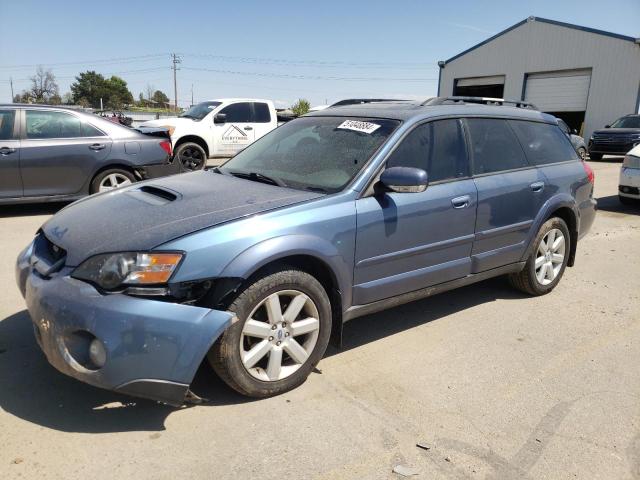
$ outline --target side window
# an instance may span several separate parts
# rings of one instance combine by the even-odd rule
[[[82,137],[82,124],[79,118],[73,115],[62,112],[31,110],[26,110],[26,137],[30,139],[78,138],[76,137]]]
[[[13,133],[15,118],[15,110],[0,110],[0,140],[9,140],[13,138]]]
[[[226,114],[226,122],[237,123],[248,123],[252,121],[251,103],[238,103],[232,104],[224,108],[220,113]]]
[[[525,151],[527,157],[532,164],[541,165],[577,159],[578,157],[571,143],[558,126],[542,123],[523,121],[510,121],[513,128]]]
[[[254,122],[259,123],[268,123],[271,121],[271,117],[268,105],[265,103],[253,103],[254,113]]]
[[[466,120],[471,141],[474,167],[474,174],[482,174],[520,168],[528,166],[523,150],[513,132],[505,120],[497,119],[471,118]]]
[[[104,133],[92,125],[86,122],[82,122],[82,131],[83,137],[93,137],[106,136]]]
[[[464,139],[459,120],[443,120],[426,123],[415,128],[402,142],[391,155],[387,162],[387,167],[400,166],[420,168],[426,170],[430,182],[452,179],[468,176],[468,164]]]

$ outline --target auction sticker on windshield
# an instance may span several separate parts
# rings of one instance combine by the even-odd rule
[[[381,125],[369,122],[350,120],[346,120],[336,128],[340,129],[344,129],[356,131],[368,134],[370,134],[377,130]]]

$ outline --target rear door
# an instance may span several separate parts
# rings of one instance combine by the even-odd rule
[[[255,141],[273,129],[274,125],[276,119],[270,118],[272,117],[270,109],[268,104],[264,102],[253,102],[253,117],[254,139]]]
[[[24,126],[21,137],[21,171],[25,196],[68,195],[84,193],[84,188],[95,172],[97,164],[106,158],[111,148],[111,139],[95,127],[83,121],[81,116],[66,111],[39,109],[24,109]]]
[[[460,120],[450,119],[426,123],[418,126],[409,133],[387,159],[386,168],[398,166],[422,168],[428,172],[429,184],[425,191],[412,193],[381,193],[357,200],[357,232],[353,298],[355,304],[364,304],[463,277],[470,273],[470,257],[474,236],[477,196],[475,184],[469,176],[468,158]]]
[[[465,121],[470,141],[474,179],[478,192],[478,202],[475,237],[472,254],[472,272],[476,273],[519,261],[526,247],[525,242],[537,213],[542,204],[547,187],[544,175],[536,168],[528,163],[523,150],[514,133],[506,120],[493,118],[470,118]]]
[[[239,152],[254,141],[255,137],[255,132],[253,120],[253,111],[252,102],[237,102],[229,105],[223,108],[219,113],[226,115],[226,120],[224,124],[214,124],[213,128],[216,147],[215,154],[221,156],[232,156]]]
[[[22,196],[23,192],[22,183],[19,166],[20,154],[19,127],[18,115],[19,111],[15,109],[5,109],[0,111],[0,198],[13,198]]]

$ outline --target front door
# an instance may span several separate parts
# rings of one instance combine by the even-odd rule
[[[253,110],[251,102],[239,102],[224,107],[219,113],[226,115],[226,120],[224,124],[214,124],[213,129],[214,134],[215,156],[232,156],[239,152],[254,141],[255,135],[253,120]]]
[[[25,196],[64,195],[72,195],[81,193],[95,171],[96,165],[108,155],[111,148],[111,140],[92,126],[83,123],[79,116],[67,112],[39,109],[25,109],[25,125],[21,145],[21,170]]]
[[[357,200],[357,233],[353,299],[355,304],[365,304],[469,275],[476,213],[477,194],[474,182],[469,176],[469,167],[460,119],[449,119],[420,124],[409,133],[387,159],[386,168],[400,166],[422,168],[428,172],[429,185],[423,193],[381,193]]]
[[[476,239],[473,246],[472,258],[473,262],[473,274],[519,261],[524,253],[526,240],[542,201],[546,192],[545,177],[538,169],[528,163],[521,145],[506,120],[482,118],[466,119],[471,145],[474,179],[478,192],[478,208],[476,224]]]
[[[21,197],[23,193],[22,183],[19,166],[20,156],[20,142],[18,139],[17,128],[18,124],[17,117],[17,111],[12,109],[0,110],[0,198],[12,198]]]

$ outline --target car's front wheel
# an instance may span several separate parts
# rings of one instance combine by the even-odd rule
[[[541,227],[534,241],[534,249],[530,255],[522,271],[509,275],[510,283],[519,290],[531,295],[543,295],[551,291],[559,282],[567,265],[570,249],[570,234],[566,223],[560,217],[553,217],[545,222]]]
[[[581,148],[578,148],[577,152],[581,160],[585,161],[587,158],[587,150],[583,147],[579,147]]]
[[[175,150],[175,157],[179,160],[183,170],[186,171],[194,171],[203,169],[206,165],[207,157],[205,150],[197,143],[187,142],[179,145]]]
[[[303,383],[312,370],[323,356],[329,341],[331,326],[331,307],[327,293],[322,285],[308,273],[291,268],[264,275],[255,281],[240,293],[229,308],[239,320],[226,330],[209,352],[208,359],[215,372],[230,386],[243,395],[260,398],[276,395],[292,389]]]

